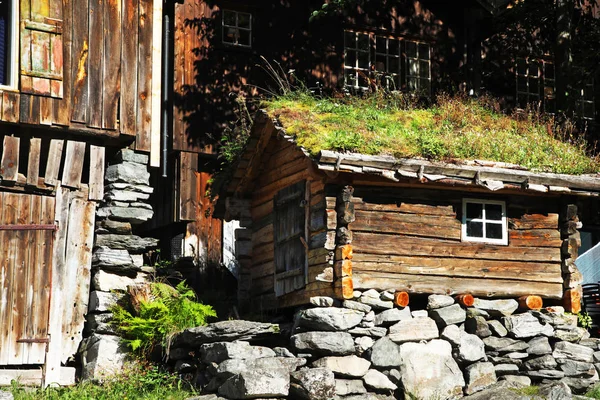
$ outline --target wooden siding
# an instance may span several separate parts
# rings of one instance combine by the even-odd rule
[[[560,298],[562,294],[561,255],[561,240],[558,228],[558,203],[551,201],[540,204],[532,199],[525,199],[514,196],[495,196],[494,199],[507,201],[509,246],[461,241],[461,225],[462,197],[477,197],[472,193],[446,192],[441,197],[439,191],[430,191],[418,189],[397,191],[362,187],[356,187],[354,200],[357,220],[349,225],[353,235],[353,287],[363,289],[370,288],[399,290],[411,293],[444,293],[453,294],[467,292],[480,296],[512,296],[534,294],[552,298]]]

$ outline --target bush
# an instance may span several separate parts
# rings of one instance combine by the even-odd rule
[[[196,301],[195,293],[182,281],[175,288],[165,283],[151,283],[147,285],[130,287],[129,298],[131,305],[127,307],[119,305],[112,308],[113,318],[112,323],[124,340],[134,352],[147,356],[158,346],[165,346],[169,336],[187,328],[204,325],[209,317],[216,317],[216,313],[211,306],[202,304]]]

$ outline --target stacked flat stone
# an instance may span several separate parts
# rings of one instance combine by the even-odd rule
[[[91,289],[86,326],[87,337],[82,345],[81,352],[83,369],[82,374],[85,379],[100,379],[119,371],[125,359],[126,352],[119,343],[119,338],[110,323],[112,316],[110,309],[124,294],[129,286],[145,283],[153,272],[153,268],[144,266],[143,253],[149,249],[157,246],[158,239],[140,237],[132,233],[132,225],[139,225],[153,216],[152,206],[147,202],[154,188],[149,187],[148,156],[123,148],[107,168],[105,178],[105,196],[97,211],[95,243],[92,258],[92,274]]]

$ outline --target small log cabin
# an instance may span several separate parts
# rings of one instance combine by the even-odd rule
[[[470,294],[481,297],[517,297],[533,295],[557,302],[563,300],[569,309],[579,304],[581,275],[574,264],[580,242],[578,231],[582,223],[597,218],[600,181],[596,175],[578,176],[531,172],[508,164],[480,161],[449,163],[325,151],[313,158],[264,113],[259,113],[252,128],[250,140],[226,189],[226,219],[238,219],[242,227],[237,233],[237,255],[241,266],[239,288],[241,301],[250,300],[253,310],[288,307],[307,303],[310,297],[323,295],[341,299],[352,298],[353,290],[377,289],[410,294]]]

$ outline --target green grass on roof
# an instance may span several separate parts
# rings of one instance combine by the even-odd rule
[[[558,134],[552,121],[537,116],[527,115],[517,118],[493,111],[489,100],[479,100],[441,96],[434,105],[424,108],[408,104],[407,97],[377,94],[360,97],[332,98],[319,98],[303,92],[295,92],[267,100],[264,105],[270,115],[279,119],[288,134],[295,136],[297,143],[315,156],[321,150],[347,151],[371,155],[392,155],[398,158],[419,157],[434,160],[469,160],[478,159],[518,164],[531,170],[572,174],[592,173],[600,170],[599,158],[586,152],[586,142],[571,135]]]

